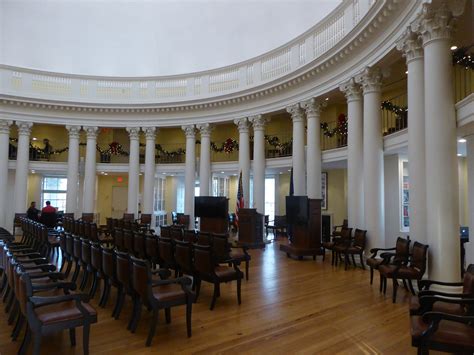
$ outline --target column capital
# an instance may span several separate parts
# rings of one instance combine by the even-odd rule
[[[99,128],[94,126],[83,126],[83,130],[87,133],[86,134],[87,139],[96,139],[99,131]]]
[[[352,78],[347,81],[339,85],[339,90],[344,93],[346,98],[348,102],[360,100],[362,100],[362,93],[361,86],[356,82],[355,78]]]
[[[21,136],[21,135],[25,136],[29,136],[31,132],[31,129],[34,123],[30,122],[16,121],[16,124],[18,128],[18,135]]]
[[[207,123],[203,124],[201,124],[196,126],[197,129],[199,129],[201,137],[210,137],[212,132],[214,128],[211,124]]]
[[[13,123],[13,121],[9,120],[0,120],[0,133],[5,134],[9,134],[10,132],[10,128]]]
[[[245,117],[243,118],[235,119],[234,122],[238,127],[239,134],[240,133],[248,133],[249,131],[249,122],[247,118]]]
[[[423,4],[422,11],[419,17],[412,25],[412,30],[420,33],[422,38],[423,46],[434,40],[451,40],[455,27],[456,16],[458,16],[462,14],[464,8],[465,2],[464,0],[459,0],[457,1],[442,1],[440,5],[436,4],[429,4],[427,3]]]
[[[69,134],[69,138],[76,138],[78,139],[80,134],[81,126],[67,125],[66,128],[68,130]]]
[[[403,53],[406,58],[406,62],[408,63],[413,60],[418,59],[422,59],[424,55],[424,49],[423,51],[422,41],[419,35],[408,28],[397,41],[397,49]]]
[[[297,104],[291,105],[286,107],[286,111],[291,114],[291,120],[292,118],[293,122],[303,121],[304,119],[303,115],[303,111],[299,103]]]
[[[305,111],[308,119],[318,116],[319,116],[322,109],[323,108],[327,106],[327,102],[325,101],[320,101],[314,98],[311,98],[301,102],[300,105]]]
[[[140,127],[126,127],[126,131],[130,134],[129,135],[130,140],[138,140],[139,138],[140,131]]]
[[[379,92],[381,91],[383,75],[381,70],[377,67],[366,67],[362,73],[358,76],[356,80],[361,84],[364,94],[375,92]]]
[[[156,138],[156,134],[158,133],[159,129],[155,127],[142,127],[142,130],[145,134],[146,140],[155,140]]]
[[[196,130],[194,125],[185,125],[187,126],[182,126],[182,130],[184,131],[186,138],[195,138]]]
[[[251,122],[253,127],[254,131],[262,130],[262,132],[265,128],[265,125],[268,121],[268,119],[263,117],[263,115],[259,114],[260,115],[256,115],[248,117],[249,122]]]

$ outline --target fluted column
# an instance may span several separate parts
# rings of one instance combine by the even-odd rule
[[[18,128],[18,144],[14,191],[15,207],[15,213],[25,213],[27,204],[26,200],[27,194],[28,169],[29,157],[29,146],[31,129],[34,123],[28,122],[21,122],[17,121],[16,124]]]
[[[421,41],[417,34],[409,30],[405,33],[398,43],[397,48],[402,51],[406,59],[408,71],[407,89],[408,105],[408,156],[410,201],[409,202],[410,237],[422,243],[427,243],[426,228],[426,212],[427,208],[426,199],[425,145],[425,136],[424,75],[424,65],[423,50]]]
[[[385,245],[384,196],[384,165],[382,127],[381,104],[381,88],[382,78],[381,71],[377,68],[366,68],[364,72],[361,76],[361,81],[363,89],[364,106],[363,110],[364,116],[363,137],[364,185],[364,204],[365,226],[368,238],[368,248]]]
[[[84,179],[83,207],[83,213],[94,213],[94,205],[96,185],[96,149],[97,143],[98,127],[92,127],[83,127],[86,133],[87,140]]]
[[[254,133],[254,143],[253,166],[253,198],[254,206],[260,214],[265,214],[265,127],[266,119],[261,115],[257,115],[248,118],[252,124]]]
[[[155,172],[156,168],[155,159],[155,145],[157,129],[154,127],[143,127],[142,129],[145,133],[146,140],[145,155],[145,172],[144,177],[143,200],[143,213],[148,214],[152,214],[153,212],[154,184],[155,186]]]
[[[11,226],[11,223],[7,223],[6,216],[7,202],[8,180],[8,165],[9,141],[10,127],[14,122],[7,120],[0,120],[0,226],[9,230]]]
[[[194,125],[182,126],[185,133],[186,139],[186,145],[185,168],[185,190],[184,209],[184,213],[190,216],[190,225],[187,227],[194,229],[194,202],[195,180],[195,137],[196,131]]]
[[[286,108],[287,112],[290,113],[293,123],[292,157],[293,176],[294,196],[301,196],[305,195],[305,141],[304,136],[305,132],[305,128],[303,112],[299,104],[295,104]]]
[[[424,12],[420,24],[419,31],[422,35],[424,51],[425,117],[426,157],[426,202],[428,207],[426,211],[426,233],[430,247],[430,278],[451,281],[460,280],[460,255],[458,185],[456,122],[453,91],[452,90],[452,58],[450,49],[453,26],[453,17],[446,4],[433,11],[432,6],[424,5]]]
[[[129,134],[130,142],[129,163],[128,186],[128,204],[127,209],[128,213],[133,213],[137,219],[138,213],[138,203],[139,181],[139,145],[140,127],[127,127],[126,129]]]
[[[207,123],[198,126],[197,128],[200,130],[201,141],[200,148],[200,167],[199,171],[200,189],[200,196],[210,196],[211,172],[211,159],[210,150],[212,126]]]
[[[306,166],[307,172],[307,196],[311,199],[322,199],[321,178],[322,169],[321,138],[320,117],[321,109],[327,104],[324,102],[318,102],[316,99],[312,98],[301,103],[302,108],[305,110],[307,119],[307,150],[306,154],[307,158],[307,162]]]
[[[353,78],[341,85],[340,89],[346,96],[348,108],[348,191],[350,192],[347,197],[348,201],[348,222],[350,227],[365,229],[364,208],[364,185],[363,146],[363,110],[362,93],[360,87]]]
[[[67,178],[66,213],[73,213],[76,215],[78,212],[78,195],[79,173],[79,141],[81,126],[65,126],[69,133],[68,167]]]
[[[242,183],[244,204],[245,208],[249,208],[250,197],[249,193],[250,189],[250,153],[249,130],[249,123],[247,118],[234,119],[234,123],[238,126],[239,136],[239,170],[242,174]]]

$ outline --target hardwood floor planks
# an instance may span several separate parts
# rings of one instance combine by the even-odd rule
[[[183,306],[172,310],[172,323],[167,325],[164,321],[164,312],[160,313],[157,331],[151,347],[144,347],[151,315],[144,309],[136,334],[132,334],[126,330],[131,311],[131,303],[128,299],[119,320],[111,319],[111,314],[116,295],[114,290],[106,309],[97,308],[99,313],[99,322],[91,327],[90,354],[112,354],[191,353],[198,354],[223,353],[322,354],[416,354],[410,343],[408,310],[407,305],[408,293],[401,287],[396,305],[392,304],[390,298],[391,284],[386,297],[378,293],[378,274],[375,278],[373,286],[369,285],[369,273],[360,269],[344,270],[343,266],[332,267],[329,256],[324,263],[320,257],[315,261],[308,259],[300,261],[287,258],[285,254],[279,251],[277,243],[272,243],[263,250],[251,250],[252,257],[249,281],[242,284],[242,306],[237,304],[235,283],[223,285],[214,311],[208,310],[212,294],[212,286],[203,282],[199,302],[193,306],[193,338],[187,339]],[[67,332],[46,336],[43,341],[42,354],[82,354],[82,330],[77,330],[77,347],[70,348]],[[10,339],[11,327],[6,324],[7,317],[4,312],[0,312],[0,354],[7,355],[17,353],[21,339],[13,344]],[[97,306],[100,291],[91,304]]]

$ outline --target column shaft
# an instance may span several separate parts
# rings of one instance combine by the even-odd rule
[[[95,206],[94,207],[96,188],[96,142],[98,130],[98,127],[83,127],[86,132],[87,137],[84,181],[83,206],[83,213],[93,213]]]
[[[252,123],[254,131],[254,143],[253,166],[253,196],[254,206],[257,210],[258,213],[265,214],[265,124],[266,122],[262,115],[258,115],[248,118]]]
[[[143,200],[143,213],[148,214],[153,214],[153,206],[155,179],[155,172],[156,168],[155,157],[156,131],[156,127],[147,127],[142,129],[144,130],[146,136],[145,159],[145,172],[144,177]]]
[[[13,123],[12,121],[0,120],[0,227],[10,230],[11,226],[10,222],[6,220],[7,199],[8,183],[8,165],[9,141],[10,127]]]
[[[66,126],[66,128],[69,132],[69,140],[68,161],[67,184],[66,209],[66,213],[73,213],[76,215],[78,212],[78,200],[79,178],[79,137],[81,126]]]
[[[234,123],[238,126],[239,134],[239,172],[242,172],[242,183],[244,204],[245,208],[250,207],[250,193],[249,195],[250,187],[250,152],[249,129],[249,124],[247,118],[242,118],[234,121]]]
[[[128,187],[128,204],[127,209],[128,213],[133,213],[137,219],[138,213],[138,204],[139,182],[139,134],[140,128],[136,128],[128,127],[127,130],[129,134],[130,140],[129,164]]]
[[[186,138],[186,145],[185,168],[185,189],[184,212],[185,214],[190,216],[190,224],[188,228],[194,229],[194,202],[195,180],[195,129],[194,125],[182,127],[185,132]]]
[[[18,129],[18,145],[17,156],[14,191],[15,201],[15,213],[25,213],[26,209],[26,205],[28,173],[29,153],[29,148],[31,128],[33,124],[28,122],[16,122]]]
[[[305,127],[303,115],[303,112],[298,104],[286,108],[291,115],[293,123],[293,133],[292,156],[293,177],[294,195],[297,196],[301,196],[305,195],[305,136],[304,138],[305,131]]]
[[[198,127],[201,135],[200,156],[199,181],[200,179],[200,196],[211,196],[210,190],[211,178],[210,180],[211,172],[211,157],[210,152],[211,138],[211,134],[212,128],[209,124],[205,124]]]

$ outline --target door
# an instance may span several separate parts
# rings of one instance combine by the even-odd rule
[[[112,210],[111,218],[123,218],[123,214],[127,211],[128,197],[128,187],[114,186],[112,188],[112,207],[111,212]]]

